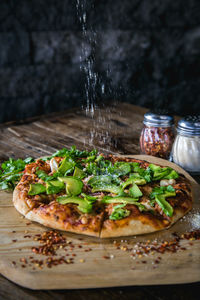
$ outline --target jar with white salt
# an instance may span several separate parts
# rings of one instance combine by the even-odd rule
[[[172,150],[172,160],[187,171],[194,174],[200,174],[200,116],[192,116],[182,119],[178,122],[177,131],[177,135],[174,142]]]

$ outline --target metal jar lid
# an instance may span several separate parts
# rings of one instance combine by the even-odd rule
[[[180,133],[192,136],[200,136],[200,116],[189,116],[185,118],[180,120],[178,123],[178,125],[177,129],[178,133]]]
[[[168,127],[173,125],[174,124],[174,120],[173,116],[167,115],[169,114],[155,113],[151,112],[147,112],[144,116],[144,119],[143,123],[148,126],[161,127]]]

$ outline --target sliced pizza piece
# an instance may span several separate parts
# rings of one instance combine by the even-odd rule
[[[102,207],[96,198],[82,193],[83,183],[78,177],[66,176],[68,177],[58,177],[54,178],[50,168],[49,167],[49,161],[43,163],[40,160],[35,163],[28,165],[19,183],[14,190],[13,201],[15,208],[28,219],[32,220],[51,228],[99,237],[102,224],[104,213]],[[43,179],[48,179],[48,181],[44,181]],[[68,195],[65,194],[67,189]]]
[[[180,177],[174,181],[174,185],[160,186],[160,182],[150,183],[139,187],[142,195],[139,199],[128,199],[128,197],[107,197],[104,201],[106,205],[105,210],[105,218],[103,223],[100,237],[105,238],[123,236],[135,235],[149,233],[168,228],[189,211],[192,207],[192,196],[189,182],[185,177],[180,175]]]

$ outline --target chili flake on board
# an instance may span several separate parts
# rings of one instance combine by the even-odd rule
[[[32,236],[34,240],[39,242],[39,245],[32,248],[33,253],[43,255],[48,257],[44,259],[35,259],[34,256],[30,256],[27,258],[23,257],[18,260],[21,262],[21,267],[24,268],[27,266],[32,266],[33,271],[36,268],[42,269],[46,267],[50,268],[62,264],[71,264],[75,263],[74,258],[77,254],[69,252],[72,257],[66,258],[70,254],[65,254],[58,257],[57,250],[61,249],[67,251],[68,248],[74,251],[78,249],[84,253],[85,252],[92,251],[92,248],[88,248],[84,249],[84,245],[88,245],[88,243],[85,243],[74,245],[72,241],[67,239],[62,233],[52,230],[51,231],[47,231],[41,234],[36,234]],[[158,242],[157,240],[142,242],[138,242],[134,244],[130,245],[129,241],[125,240],[118,241],[114,240],[113,243],[117,250],[121,250],[128,254],[131,258],[135,259],[140,258],[144,259],[135,262],[136,264],[140,263],[145,264],[148,262],[143,258],[146,256],[152,256],[152,263],[154,269],[161,261],[162,257],[160,256],[166,252],[175,253],[178,251],[184,251],[188,249],[180,244],[181,240],[187,240],[191,242],[187,244],[192,245],[191,241],[197,240],[200,240],[200,229],[196,230],[179,235],[175,231],[172,235],[173,239],[169,241],[166,240]],[[102,257],[103,259],[107,260],[115,258],[114,254],[110,254]],[[85,258],[77,258],[80,263],[85,263]],[[16,262],[12,260],[12,265],[16,268]],[[160,255],[156,258],[157,259],[153,258],[156,253]],[[132,267],[130,268],[133,270],[136,268]]]

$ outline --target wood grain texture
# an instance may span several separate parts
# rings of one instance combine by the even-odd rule
[[[18,122],[12,122],[0,125],[0,162],[9,158],[7,157],[22,158],[30,156],[36,157],[48,154],[62,147],[68,147],[75,144],[79,148],[85,148],[90,149],[94,147],[98,148],[102,152],[126,154],[139,154],[139,147],[138,143],[140,132],[142,128],[143,115],[147,110],[143,108],[124,103],[119,103],[107,107],[103,107],[97,113],[99,119],[95,124],[95,119],[85,115],[80,109],[73,109],[60,113],[54,113],[49,115]],[[135,299],[183,299],[197,299],[196,294],[199,290],[200,284],[194,284],[166,286],[159,286],[127,287],[104,289],[98,290],[94,289],[90,290],[58,291],[31,291],[27,289],[16,285],[0,275],[0,299],[81,299],[133,299],[133,294]],[[91,142],[90,129],[95,127],[96,133],[93,142]],[[99,115],[100,113],[105,122],[100,121]],[[195,180],[200,181],[200,177],[195,175]],[[7,206],[8,202],[5,200],[3,205]],[[7,234],[11,239],[11,232]],[[15,224],[11,226],[15,229]],[[20,219],[22,223],[25,220]],[[17,227],[19,231],[21,227]]]
[[[144,159],[150,162],[170,166],[186,176],[192,183],[195,202],[193,210],[185,218],[178,222],[170,229],[151,234],[136,237],[132,237],[113,239],[103,239],[87,237],[82,237],[88,248],[93,249],[89,252],[85,252],[86,249],[78,248],[80,235],[65,233],[66,238],[71,240],[76,249],[76,256],[74,264],[65,265],[59,265],[51,269],[46,268],[33,270],[31,266],[21,267],[20,258],[34,256],[31,249],[36,243],[33,239],[28,239],[24,238],[25,233],[28,228],[29,235],[34,236],[34,233],[43,232],[46,228],[33,222],[30,226],[26,225],[27,220],[21,217],[12,205],[12,194],[4,192],[0,192],[0,239],[3,243],[0,247],[0,270],[3,275],[13,281],[23,286],[34,289],[49,289],[49,285],[53,289],[68,289],[105,287],[135,285],[143,285],[181,283],[195,282],[199,280],[200,276],[200,257],[199,253],[200,241],[194,241],[191,247],[187,241],[182,241],[182,247],[186,247],[188,251],[179,251],[173,254],[166,253],[162,255],[162,262],[157,269],[153,268],[153,262],[156,257],[148,255],[145,259],[145,265],[140,263],[141,259],[133,260],[129,252],[118,250],[113,243],[113,240],[119,241],[122,239],[127,239],[132,248],[138,240],[144,242],[148,239],[170,240],[174,231],[179,233],[183,232],[187,232],[195,228],[192,221],[197,211],[200,211],[199,191],[199,187],[191,176],[179,167],[172,163],[164,160],[148,156],[140,155],[136,155],[135,158]],[[64,256],[67,252],[60,250],[59,255]],[[114,259],[105,259],[104,257],[110,257],[112,255]],[[84,263],[79,262],[83,259]],[[13,265],[14,260],[17,264]],[[16,240],[13,244],[12,240]]]

